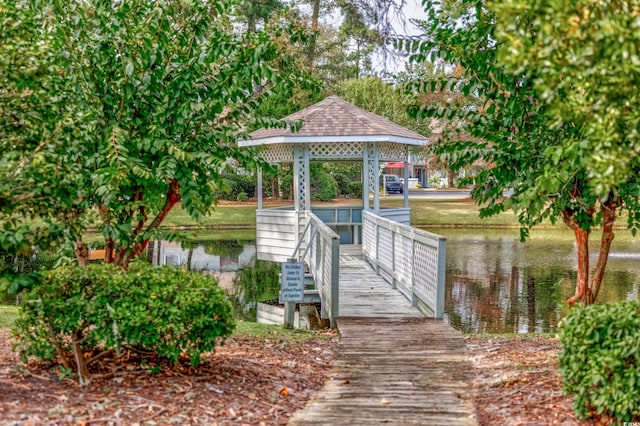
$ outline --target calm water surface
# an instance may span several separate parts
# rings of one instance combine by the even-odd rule
[[[518,230],[429,228],[428,230],[445,236],[447,240],[447,266],[445,308],[445,320],[459,330],[470,333],[520,333],[553,331],[566,306],[564,301],[574,293],[576,255],[572,232],[555,230],[535,230],[525,244],[519,243]],[[230,290],[232,277],[237,269],[250,266],[255,255],[255,241],[247,236],[230,233],[225,239],[193,241],[186,246],[167,242],[156,254],[157,262],[183,265],[212,274],[219,278],[223,286]],[[633,239],[628,232],[618,231],[614,240],[599,302],[640,298],[640,239]],[[592,247],[592,264],[595,264],[596,243]]]
[[[518,230],[438,229],[428,229],[447,237],[447,266],[445,308],[446,320],[456,328],[468,333],[517,333],[553,331],[566,307],[564,301],[574,293],[576,273],[576,253],[572,232],[555,230],[535,230],[525,244],[519,243]],[[619,230],[613,243],[603,285],[598,300],[602,302],[639,298],[640,276],[640,240],[631,238],[630,234]],[[591,248],[591,265],[595,264],[598,246],[594,237]]]

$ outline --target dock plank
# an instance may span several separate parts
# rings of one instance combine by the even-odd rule
[[[472,393],[472,367],[462,334],[440,320],[425,317],[403,296],[386,282],[362,259],[360,246],[341,246],[339,312],[336,323],[341,336],[328,380],[318,394],[304,408],[295,413],[289,425],[376,425],[383,424],[406,425],[476,425]]]
[[[471,382],[472,366],[467,354],[463,336],[442,321],[430,318],[399,317],[369,318],[339,317],[337,323],[341,336],[329,380],[317,396],[302,410],[295,413],[289,424],[294,425],[364,425],[384,424],[421,425],[476,425]]]

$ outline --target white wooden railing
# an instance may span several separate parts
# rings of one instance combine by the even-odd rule
[[[331,327],[335,327],[335,319],[339,313],[339,249],[340,241],[339,236],[311,212],[307,211],[300,219],[305,222],[305,227],[293,252],[292,259],[303,262],[308,266],[320,295],[322,307],[322,317],[330,319]]]
[[[363,210],[363,254],[379,275],[396,288],[426,315],[442,319],[444,312],[445,268],[446,242],[444,237],[385,219],[370,212]]]

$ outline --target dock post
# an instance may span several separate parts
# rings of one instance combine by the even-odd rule
[[[294,328],[295,318],[296,302],[284,302],[284,327],[290,329]]]

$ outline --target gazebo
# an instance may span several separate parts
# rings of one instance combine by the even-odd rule
[[[360,209],[409,225],[408,186],[408,172],[409,150],[410,146],[423,146],[427,144],[426,138],[387,119],[355,106],[336,96],[331,96],[284,119],[294,123],[295,132],[287,128],[260,129],[250,134],[251,139],[239,141],[239,147],[262,147],[258,154],[266,161],[272,163],[293,163],[293,212],[311,211],[310,177],[309,168],[310,161],[343,161],[362,162],[363,192],[363,202]],[[404,163],[404,208],[384,209],[380,208],[380,163],[390,161]],[[257,238],[260,239],[260,213],[263,209],[262,190],[262,171],[258,170],[258,191]],[[337,214],[328,222],[332,225],[356,222],[351,214],[349,219],[341,222]],[[373,194],[373,203],[370,202],[370,194]],[[283,258],[277,255],[274,260]]]

